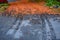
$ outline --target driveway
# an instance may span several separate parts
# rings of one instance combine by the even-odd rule
[[[60,39],[60,30],[59,32],[60,28],[60,16],[48,15],[27,15],[22,18],[24,19],[14,17],[10,17],[9,15],[9,17],[5,16],[0,16],[0,40],[49,40],[50,38],[50,40],[54,39],[52,40]]]

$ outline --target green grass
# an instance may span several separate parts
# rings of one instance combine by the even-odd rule
[[[9,5],[10,4],[4,3],[0,3],[0,12],[4,12]]]
[[[57,5],[60,6],[60,2],[59,2],[56,0],[46,0],[46,5],[49,6]]]

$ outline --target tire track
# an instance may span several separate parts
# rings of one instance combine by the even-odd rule
[[[18,29],[14,35],[14,38],[17,39],[18,39],[23,36],[23,32],[21,30],[22,27],[29,25],[30,20],[26,19],[26,17],[24,16],[22,21],[21,24],[20,24]]]
[[[49,20],[47,15],[45,15],[45,18],[50,30],[49,35],[47,37],[51,36],[50,37],[49,39],[47,38],[49,40],[56,40],[56,36],[55,32],[53,28],[53,26]]]
[[[10,35],[15,33],[16,29],[17,29],[19,24],[20,24],[18,19],[16,22],[17,23],[13,25],[12,28],[9,29],[7,33],[7,35]]]
[[[46,36],[46,27],[44,15],[41,15],[42,25],[42,40],[46,40],[47,39]]]
[[[16,31],[17,29],[18,31],[19,26],[21,23],[21,19],[19,17],[19,15],[18,15],[15,20],[13,24],[6,34],[6,35],[10,35],[15,33]]]

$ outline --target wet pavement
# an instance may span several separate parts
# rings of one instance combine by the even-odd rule
[[[21,19],[22,18],[10,17],[4,16],[0,16],[0,40],[55,40],[60,38],[60,34],[59,36],[60,32],[59,29],[60,31],[60,16],[55,15],[57,16],[53,15],[27,15],[25,16]]]

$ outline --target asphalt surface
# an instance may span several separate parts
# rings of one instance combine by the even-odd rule
[[[53,40],[60,39],[60,30],[59,32],[60,28],[60,16],[56,15],[55,16],[53,15],[27,15],[22,18],[24,19],[14,17],[0,16],[0,40],[50,40],[48,39]]]

